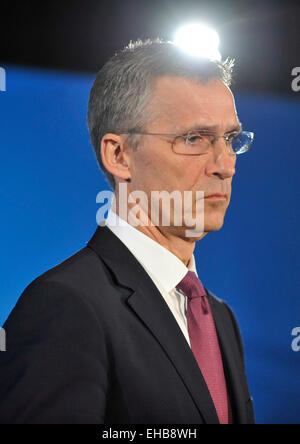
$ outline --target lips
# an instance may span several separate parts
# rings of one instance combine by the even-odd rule
[[[216,193],[215,194],[211,194],[204,197],[206,198],[210,198],[212,197],[221,198],[227,198],[227,195],[226,194]]]

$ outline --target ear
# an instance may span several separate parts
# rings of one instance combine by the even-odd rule
[[[112,174],[120,179],[125,180],[132,177],[129,168],[130,164],[130,157],[128,153],[128,146],[124,142],[121,136],[112,133],[108,133],[103,136],[100,149],[101,153],[102,161],[106,169]]]

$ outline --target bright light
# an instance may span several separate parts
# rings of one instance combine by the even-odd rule
[[[216,31],[204,25],[198,24],[192,24],[181,27],[177,32],[175,36],[174,43],[179,46],[185,51],[193,56],[204,57],[215,60],[221,60],[221,55],[218,49],[219,43],[219,37]]]

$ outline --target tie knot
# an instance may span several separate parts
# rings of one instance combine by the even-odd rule
[[[177,286],[189,299],[198,298],[196,297],[206,296],[206,292],[200,280],[193,271],[188,271],[188,272],[185,276],[180,282]]]

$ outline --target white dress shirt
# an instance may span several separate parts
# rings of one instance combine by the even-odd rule
[[[190,343],[187,325],[186,311],[187,303],[187,299],[181,291],[176,289],[176,287],[189,270],[193,271],[197,274],[194,256],[192,254],[187,268],[180,259],[168,250],[152,239],[122,219],[114,212],[110,209],[104,224],[122,241],[144,268],[155,284],[168,306],[175,318],[189,345]]]

